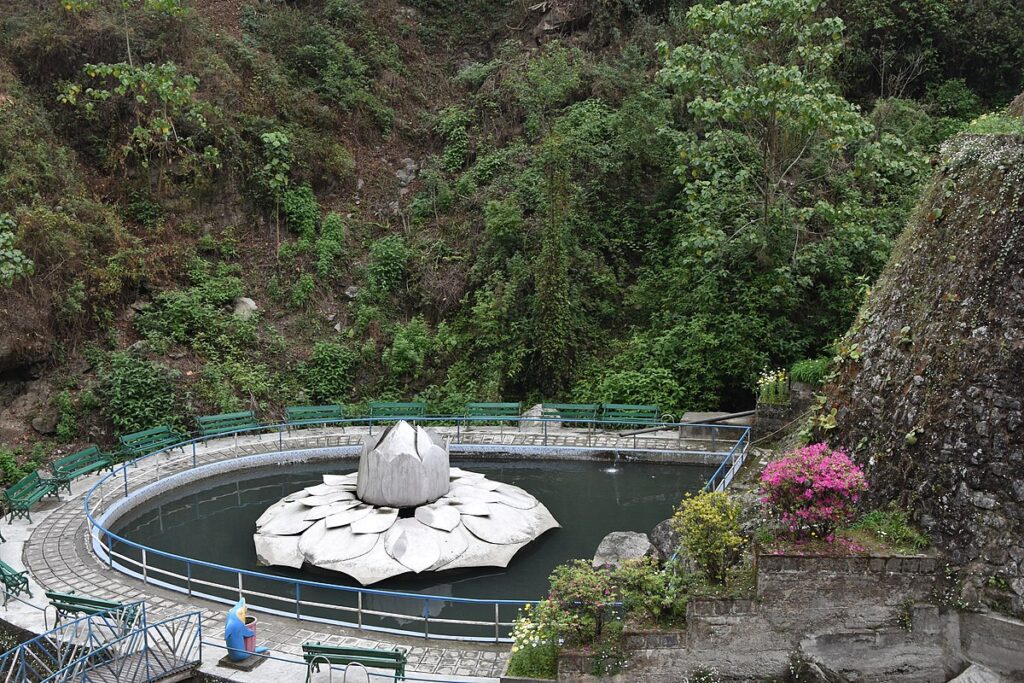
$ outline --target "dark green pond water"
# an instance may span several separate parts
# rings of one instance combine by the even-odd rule
[[[608,462],[580,461],[538,461],[452,458],[452,464],[522,488],[536,496],[562,525],[521,550],[506,569],[479,568],[401,576],[376,584],[372,588],[464,598],[537,599],[546,593],[548,575],[556,565],[573,558],[591,558],[602,537],[614,530],[647,531],[669,515],[684,493],[700,488],[714,469],[698,466],[620,462],[613,469]],[[250,469],[181,489],[154,500],[122,521],[114,533],[155,549],[203,561],[290,578],[357,587],[357,583],[343,575],[310,568],[299,570],[257,566],[252,537],[255,521],[270,504],[290,493],[321,481],[322,474],[354,472],[355,461],[332,466],[322,464]],[[252,597],[249,601],[293,613],[295,609],[295,584],[244,577],[245,590],[281,595],[281,601]],[[430,605],[430,618],[494,619],[493,607],[437,602]],[[364,596],[363,609],[422,615],[423,601],[387,596]],[[304,586],[300,590],[301,600],[355,606],[354,594]],[[236,576],[200,567],[191,567],[192,578],[234,586]],[[183,562],[149,555],[148,563],[182,575],[189,574]],[[304,615],[355,621],[352,614],[329,614],[329,610],[301,608]],[[381,617],[376,625],[419,630],[419,625]],[[231,593],[193,584],[194,589],[230,598]],[[502,608],[502,621],[514,616],[515,607]],[[117,551],[138,557],[138,553],[119,546]],[[432,632],[445,632],[444,624],[430,627]],[[156,577],[182,585],[182,581],[152,574]]]

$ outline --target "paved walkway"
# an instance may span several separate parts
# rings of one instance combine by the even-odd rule
[[[34,583],[32,605],[46,605],[42,590],[71,591],[119,601],[145,600],[151,619],[174,616],[184,612],[201,610],[204,620],[204,640],[220,642],[226,606],[149,585],[107,567],[94,555],[83,506],[84,495],[98,480],[93,476],[75,482],[72,495],[60,503],[44,502],[34,514],[32,526],[22,520],[4,530],[12,540],[2,550],[3,560],[28,568]],[[301,643],[310,640],[368,648],[400,646],[407,649],[410,676],[492,682],[500,675],[508,658],[508,646],[406,638],[314,623],[259,613],[258,641],[278,656],[301,659]],[[357,446],[366,434],[364,429],[350,428],[343,430],[305,430],[283,435],[221,439],[185,452],[152,457],[130,470],[129,489],[136,489],[178,471],[189,470],[194,462],[200,465],[278,449]],[[497,444],[535,444],[546,438],[547,444],[579,449],[613,437],[585,435],[567,430],[549,431],[548,435],[522,434],[513,429],[474,427],[472,441]],[[208,672],[237,679],[254,681],[280,679],[273,666],[265,665],[244,676],[219,667]],[[7,618],[19,612],[24,614],[21,625],[40,631],[25,622],[40,621],[40,614],[14,602]],[[120,497],[123,480],[119,479],[102,488],[111,501]],[[19,545],[23,542],[21,562],[12,557]],[[660,437],[674,441],[672,432]]]

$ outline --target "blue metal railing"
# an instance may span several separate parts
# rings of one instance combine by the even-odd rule
[[[517,609],[536,600],[463,598],[338,585],[252,571],[189,558],[149,547],[117,535],[96,518],[93,497],[106,504],[113,491],[100,492],[118,478],[123,479],[123,497],[128,498],[133,470],[139,462],[178,451],[186,462],[175,474],[199,466],[197,445],[214,439],[198,436],[118,465],[115,470],[102,477],[85,496],[84,506],[96,554],[110,566],[152,584],[230,605],[244,595],[252,610],[382,632],[448,639],[506,642]],[[624,437],[630,445],[622,447],[586,446],[582,448],[630,451],[715,454],[708,450],[682,449],[682,426],[677,423],[660,423],[668,430],[679,430],[678,448],[655,449],[637,442],[635,435]],[[684,425],[690,430],[710,430],[711,439],[692,438],[688,441],[710,441],[716,446],[722,431],[739,436],[723,462],[734,459],[740,446],[745,443],[750,428],[726,425]],[[279,449],[285,450],[285,434],[296,428],[307,428],[311,425],[283,423],[243,429],[216,437],[222,439],[276,431]],[[438,416],[410,418],[419,422],[447,423],[456,427],[456,440],[462,441],[465,429],[472,423],[494,421],[493,417]],[[529,444],[530,448],[553,450],[580,449],[580,444],[548,446],[548,423],[560,423],[559,418],[500,418],[505,421],[542,423],[543,444]],[[345,418],[315,423],[346,427],[365,426],[372,432],[374,423],[393,422],[400,418]],[[475,614],[473,619],[442,618],[440,614],[447,604],[462,605]],[[572,420],[587,425],[588,434],[601,426],[633,426],[632,421]],[[422,625],[414,630],[401,626],[411,621]],[[142,484],[153,484],[141,474]],[[169,567],[180,567],[182,571],[172,571]]]
[[[66,622],[13,648],[0,656],[0,679],[7,683],[56,683],[70,680],[87,681],[117,681],[132,683],[154,680],[198,665],[202,658],[201,613],[191,612],[154,623],[147,623],[144,602],[131,603],[132,610],[117,608]]]
[[[745,430],[704,486],[704,491],[724,491],[732,481],[735,475],[744,463],[749,445],[749,428],[745,428]]]

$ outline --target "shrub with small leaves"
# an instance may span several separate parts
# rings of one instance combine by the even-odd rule
[[[316,345],[310,359],[299,367],[299,375],[307,392],[314,401],[326,403],[342,403],[351,391],[353,381],[352,372],[358,361],[358,353],[342,345],[329,342],[321,342]]]
[[[174,385],[176,373],[162,365],[137,356],[130,352],[117,352],[109,355],[100,369],[100,389],[103,411],[113,423],[117,432],[124,433],[139,431],[164,424],[179,424],[183,416],[179,414]]]
[[[285,190],[281,197],[281,208],[288,227],[302,239],[310,240],[315,237],[320,214],[320,207],[311,187],[307,185],[302,185]]]
[[[726,569],[736,561],[740,550],[746,542],[740,531],[740,518],[743,508],[725,492],[704,492],[684,497],[673,517],[672,527],[680,534],[680,543],[711,583],[721,583],[725,581]]]

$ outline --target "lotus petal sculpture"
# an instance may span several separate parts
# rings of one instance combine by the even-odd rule
[[[358,472],[345,475],[324,475],[322,483],[291,494],[269,508],[256,522],[255,545],[259,563],[300,568],[304,563],[347,574],[365,586],[399,574],[481,566],[506,567],[519,549],[559,524],[545,507],[522,488],[487,479],[484,475],[449,466],[448,447],[434,431],[414,427],[403,421],[364,443]]]
[[[376,437],[365,440],[360,458],[356,496],[368,504],[395,507],[414,507],[433,502],[449,491],[449,454],[442,439],[435,431],[413,426],[402,420]]]

